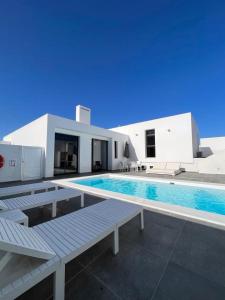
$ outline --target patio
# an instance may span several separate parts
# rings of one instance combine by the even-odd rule
[[[195,172],[183,172],[173,177],[173,176],[166,175],[152,174],[146,174],[145,171],[137,172],[128,172],[122,173],[126,175],[142,176],[150,178],[152,177],[153,179],[156,178],[172,179],[184,181],[194,181],[199,182],[212,183],[225,184],[225,175],[219,174],[203,174]]]
[[[225,299],[225,261],[224,257],[225,249],[225,232],[219,230],[193,223],[159,214],[145,211],[145,229],[143,233],[138,232],[138,219],[134,219],[120,230],[120,253],[116,256],[112,256],[111,245],[111,236],[96,245],[68,264],[66,270],[66,299],[161,299],[198,300],[205,299]],[[53,281],[50,277],[18,298],[22,300],[29,299],[52,299],[52,287]],[[35,209],[27,212],[31,221],[31,226],[49,220],[50,216],[49,210]],[[59,207],[58,216],[79,209],[79,205],[77,201],[63,202]],[[101,200],[96,197],[85,195],[85,205],[91,205]]]

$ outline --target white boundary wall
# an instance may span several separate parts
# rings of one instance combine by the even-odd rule
[[[43,177],[43,149],[39,147],[31,147],[15,145],[5,144],[0,143],[0,153],[4,158],[4,166],[0,170],[0,182],[18,181],[23,180],[27,180],[38,179]]]
[[[225,137],[214,137],[212,138],[201,138],[200,141],[200,151],[202,151],[203,155],[207,157],[208,156],[212,154],[214,154],[221,151],[225,151]]]

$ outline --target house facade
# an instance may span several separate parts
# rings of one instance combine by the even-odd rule
[[[129,144],[129,161],[141,161],[146,167],[149,163],[160,162],[176,162],[180,163],[182,167],[188,171],[192,171],[199,172],[199,166],[203,165],[200,150],[204,153],[209,150],[210,141],[206,140],[202,142],[207,145],[207,149],[203,147],[199,149],[201,142],[199,138],[197,125],[191,113],[187,113],[118,127],[110,129],[105,129],[91,125],[91,109],[79,105],[76,107],[75,120],[72,120],[49,114],[44,115],[4,137],[4,144],[0,144],[0,154],[4,149],[5,161],[5,168],[0,168],[0,181],[4,181],[4,172],[11,175],[11,180],[20,180],[13,177],[13,171],[8,172],[9,165],[9,161],[15,161],[11,164],[18,167],[21,163],[21,170],[26,170],[26,174],[20,176],[22,180],[44,177],[46,178],[56,176],[59,174],[83,173],[115,170],[119,169],[121,162],[125,160],[124,153],[125,144]],[[24,147],[17,153],[30,153],[21,158],[20,154],[16,155],[16,147]],[[212,172],[224,172],[217,168]],[[218,141],[213,140],[214,145],[218,145]],[[10,153],[14,153],[14,158],[13,160]],[[223,149],[220,141],[220,148]],[[35,172],[33,169],[35,164]]]
[[[196,157],[199,150],[199,145],[200,141],[197,126],[191,113],[186,113],[178,115],[132,124],[125,126],[114,128],[112,130],[129,136],[131,148],[131,160],[149,163],[158,162],[173,162],[192,163],[194,158]]]
[[[105,171],[118,169],[119,163],[123,158],[124,144],[129,141],[129,136],[109,130],[90,125],[90,110],[84,107],[78,106],[76,110],[76,121],[48,114],[45,115],[4,137],[4,140],[14,145],[42,147],[44,151],[44,164],[43,177],[51,177],[59,174],[82,173],[97,171]],[[88,110],[89,117],[84,114]]]

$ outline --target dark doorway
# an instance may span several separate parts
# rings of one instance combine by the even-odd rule
[[[60,175],[65,174],[78,173],[78,165],[79,139],[77,136],[73,136],[64,134],[56,133],[55,136],[55,142],[54,163],[54,175]]]
[[[100,140],[96,139],[92,139],[92,170],[93,172],[102,171],[107,171],[108,169],[108,141]]]

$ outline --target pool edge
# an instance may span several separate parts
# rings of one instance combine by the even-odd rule
[[[149,181],[162,182],[166,183],[173,182],[180,185],[193,186],[209,188],[213,188],[225,190],[225,185],[221,184],[208,183],[185,181],[180,182],[173,179],[156,179],[151,177],[147,178],[138,176],[114,174],[112,173],[106,173],[108,174],[95,175],[65,179],[53,180],[53,182],[63,187],[78,189],[88,194],[103,198],[113,198],[128,202],[135,203],[143,206],[147,210],[182,219],[200,224],[206,225],[212,227],[219,229],[225,230],[225,216],[218,214],[185,207],[182,206],[164,203],[163,202],[149,203],[149,201],[142,198],[104,190],[77,184],[70,181],[90,178],[107,177],[122,178],[142,180]]]

